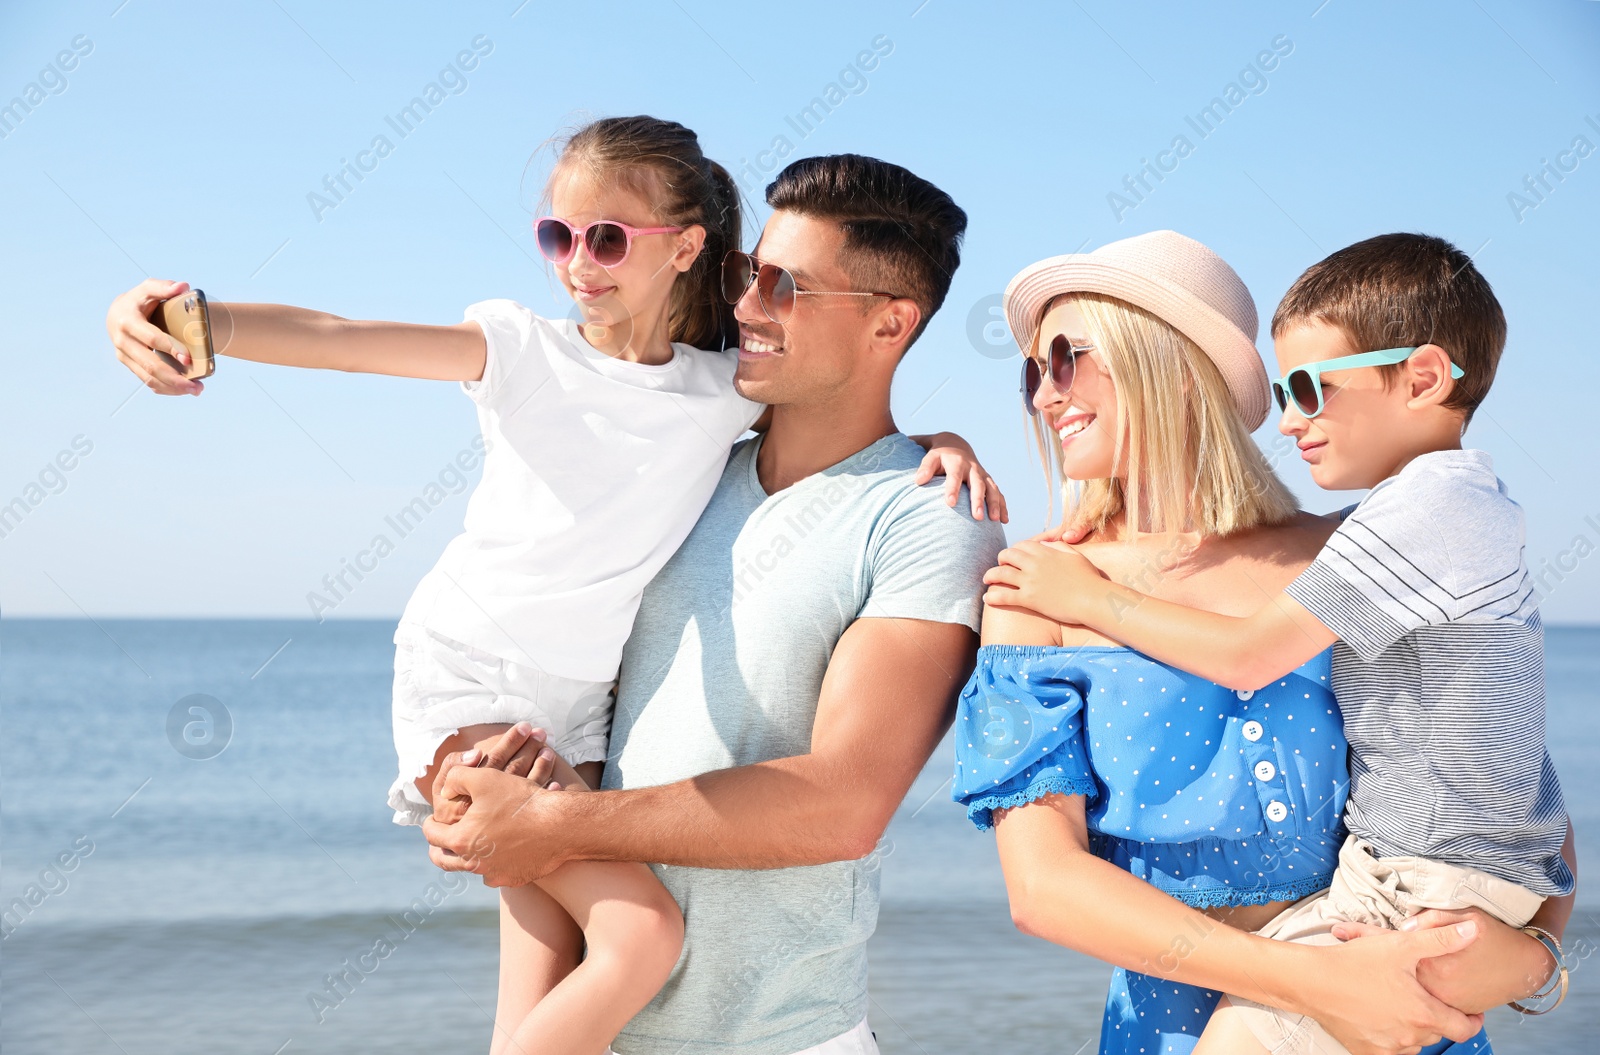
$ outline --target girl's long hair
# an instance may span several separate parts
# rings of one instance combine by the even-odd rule
[[[677,278],[672,290],[668,316],[669,339],[699,348],[720,350],[737,343],[738,326],[730,306],[720,294],[720,268],[726,252],[739,248],[741,228],[738,190],[726,168],[704,156],[695,132],[678,123],[643,115],[597,119],[578,128],[556,144],[559,152],[550,179],[577,166],[600,185],[619,184],[650,201],[663,225],[681,226],[700,225],[707,231],[703,248],[692,267]]]

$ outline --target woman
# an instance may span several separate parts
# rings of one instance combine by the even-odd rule
[[[1340,717],[1328,687],[1327,652],[1268,689],[1237,693],[1160,664],[1080,628],[1056,624],[1026,608],[1027,572],[1004,564],[990,573],[981,652],[958,715],[955,795],[980,829],[993,825],[1018,928],[1116,964],[1103,1027],[1101,1052],[1189,1052],[1223,991],[1307,1012],[1356,1052],[1414,1051],[1447,1035],[1468,1042],[1456,1051],[1487,1051],[1478,1016],[1461,1013],[1523,996],[1549,966],[1539,942],[1484,917],[1428,912],[1415,933],[1374,935],[1330,949],[1273,942],[1250,935],[1288,905],[1326,886],[1335,867],[1348,776]],[[1156,596],[1224,613],[1251,612],[1311,562],[1334,524],[1300,512],[1249,437],[1268,411],[1268,381],[1253,343],[1258,321],[1250,295],[1233,270],[1206,247],[1168,231],[1034,264],[1014,278],[1006,293],[1007,317],[1025,352],[1024,397],[1063,477],[1078,484],[1073,520],[1085,530],[1081,551],[1106,574]]]

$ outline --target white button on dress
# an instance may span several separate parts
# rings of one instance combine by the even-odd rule
[[[1249,701],[1254,695],[1254,690],[1237,690],[1236,693],[1237,698],[1242,701]]]
[[[1257,779],[1264,782],[1270,781],[1276,776],[1277,772],[1276,768],[1272,762],[1263,760],[1254,765],[1254,773]]]
[[[1264,727],[1257,721],[1252,720],[1244,723],[1241,730],[1244,737],[1251,742],[1255,742],[1260,740],[1264,733]]]
[[[1281,801],[1273,800],[1268,805],[1265,812],[1268,819],[1274,823],[1282,822],[1288,814],[1288,808]]]

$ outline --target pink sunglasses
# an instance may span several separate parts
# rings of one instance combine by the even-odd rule
[[[563,265],[570,261],[580,240],[584,243],[588,255],[603,268],[617,267],[627,259],[634,238],[645,235],[681,232],[684,228],[680,226],[637,228],[617,221],[599,220],[580,228],[559,217],[549,216],[535,220],[534,231],[542,255],[555,264]]]

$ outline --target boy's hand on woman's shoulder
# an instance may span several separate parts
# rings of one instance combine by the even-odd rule
[[[1028,540],[1000,552],[998,565],[985,574],[983,581],[988,587],[982,599],[989,606],[1025,608],[1064,624],[1082,623],[1080,604],[1088,598],[1093,587],[1105,578],[1101,571],[1078,552],[1062,544]]]
[[[1085,540],[1093,533],[1093,529],[1087,525],[1068,523],[1064,523],[1046,530],[1029,541],[1048,543],[1060,542],[1070,546],[1076,546]]]

